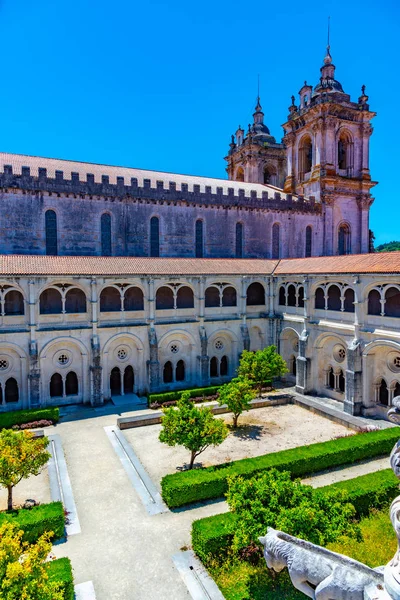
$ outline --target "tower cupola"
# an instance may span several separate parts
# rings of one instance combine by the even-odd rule
[[[322,93],[326,93],[335,92],[344,93],[342,86],[335,78],[335,66],[332,61],[332,58],[330,52],[330,46],[328,45],[325,57],[323,63],[323,65],[320,70],[321,74],[320,81],[314,88],[313,97]]]

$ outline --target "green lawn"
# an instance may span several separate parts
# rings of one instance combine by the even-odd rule
[[[286,570],[278,575],[271,574],[262,560],[259,565],[255,566],[234,559],[230,559],[221,565],[214,563],[207,568],[227,600],[271,600],[279,598],[279,600],[303,600],[305,596],[293,588]],[[378,511],[373,511],[371,515],[361,520],[360,525],[364,541],[358,542],[352,539],[344,539],[328,546],[328,548],[351,557],[373,567],[384,565],[394,556],[397,546],[396,537],[389,519],[388,508]]]

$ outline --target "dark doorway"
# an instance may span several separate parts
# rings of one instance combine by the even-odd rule
[[[61,375],[58,373],[54,373],[51,378],[50,383],[50,396],[53,397],[62,397],[63,395],[63,383]]]
[[[133,394],[134,392],[134,371],[132,366],[128,365],[125,369],[124,374],[124,394]]]
[[[18,384],[15,378],[10,378],[6,381],[5,388],[5,399],[6,403],[14,403],[18,402],[19,398],[19,393]]]
[[[173,372],[172,363],[169,361],[167,361],[164,366],[163,373],[163,379],[164,383],[172,383],[173,381]]]
[[[121,373],[119,368],[118,367],[114,367],[111,372],[110,379],[110,384],[111,396],[117,396],[121,395]]]

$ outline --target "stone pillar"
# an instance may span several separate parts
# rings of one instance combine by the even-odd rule
[[[310,380],[310,360],[306,356],[307,345],[308,339],[308,332],[303,332],[299,339],[299,352],[298,356],[296,360],[296,391],[303,394],[307,394],[311,391]]]
[[[210,381],[209,364],[210,359],[208,355],[208,344],[207,333],[205,328],[202,324],[199,328],[200,345],[201,349],[201,354],[198,358],[200,363],[200,378],[201,386],[206,387],[210,385]]]
[[[250,350],[250,338],[248,329],[247,324],[242,324],[241,327],[241,332],[243,344],[243,349],[246,350]]]
[[[336,246],[334,241],[333,232],[333,207],[331,201],[333,200],[329,197],[324,196],[324,255],[329,256],[335,254],[335,250]]]
[[[347,350],[347,367],[345,377],[346,384],[345,388],[344,412],[354,415],[360,415],[362,406],[362,356],[361,347],[358,341],[355,339]]]
[[[38,354],[37,343],[35,338],[36,334],[36,309],[35,286],[35,282],[31,279],[29,282],[29,321],[30,333],[29,356],[28,392],[29,396],[29,406],[32,408],[41,406],[40,382],[40,372]]]
[[[149,326],[148,333],[150,353],[150,359],[147,364],[148,364],[148,376],[150,392],[155,392],[159,389],[160,381],[160,365],[158,357],[158,344],[156,332],[154,327]]]
[[[92,359],[92,363],[90,366],[90,401],[92,406],[103,405],[104,399],[102,381],[102,371],[100,345],[98,335],[92,335],[91,343]]]

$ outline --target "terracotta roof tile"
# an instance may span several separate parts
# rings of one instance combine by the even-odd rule
[[[363,273],[400,273],[400,251],[396,252],[378,253],[337,256],[330,256],[294,259],[282,259],[275,270],[274,274],[278,275],[285,274],[310,274]]]

